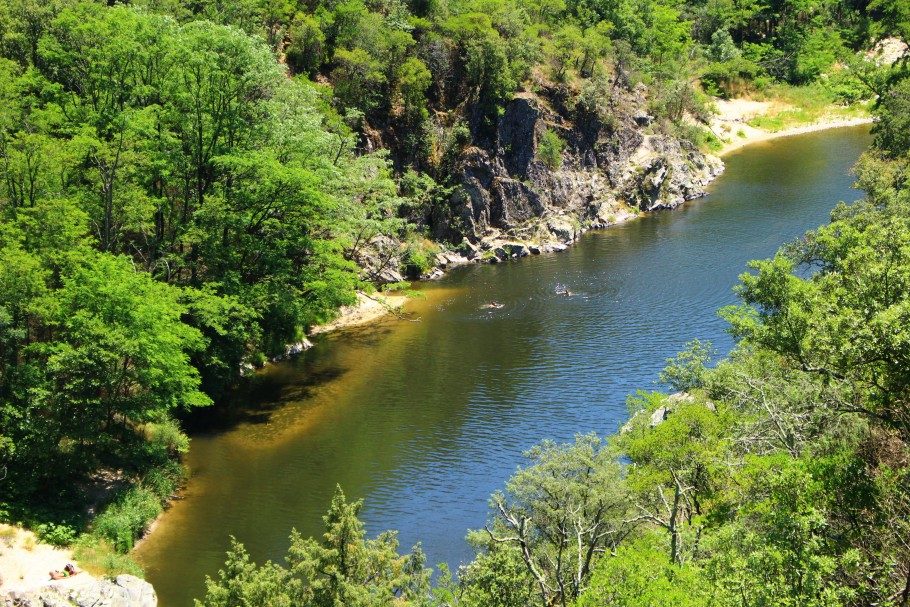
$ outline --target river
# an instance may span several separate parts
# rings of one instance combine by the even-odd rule
[[[320,534],[321,520],[337,484],[351,497],[366,498],[363,516],[371,533],[397,528],[405,548],[420,540],[432,563],[445,561],[454,567],[471,557],[464,532],[484,525],[489,494],[501,486],[521,461],[521,453],[543,438],[567,440],[579,432],[613,433],[628,417],[624,398],[638,388],[653,389],[663,362],[693,338],[710,339],[722,354],[733,344],[715,310],[736,300],[731,290],[749,259],[768,257],[782,244],[825,222],[836,201],[857,199],[849,169],[869,142],[867,127],[813,133],[750,146],[728,156],[726,173],[711,186],[710,195],[675,211],[659,213],[586,236],[568,251],[504,264],[460,268],[436,283],[421,286],[424,296],[408,303],[407,318],[386,320],[369,327],[324,336],[299,359],[268,368],[239,400],[246,407],[233,419],[205,419],[206,431],[194,431],[188,463],[192,476],[183,498],[175,502],[136,552],[164,607],[187,606],[204,592],[204,575],[216,575],[232,534],[245,543],[255,560],[283,559],[292,526],[307,535]],[[500,310],[481,310],[480,305],[494,299],[506,305]],[[572,298],[554,294],[557,284],[569,287]]]

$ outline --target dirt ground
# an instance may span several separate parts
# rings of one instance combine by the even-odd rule
[[[66,564],[73,561],[72,551],[40,543],[32,532],[16,527],[0,523],[0,596],[12,591],[21,591],[32,590],[46,586],[51,583],[49,572],[53,570],[62,570]],[[81,583],[90,583],[94,580],[89,574],[82,572],[68,579],[52,582],[56,585],[77,585]]]

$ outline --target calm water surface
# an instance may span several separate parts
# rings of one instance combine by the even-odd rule
[[[222,428],[194,435],[188,461],[193,476],[184,498],[176,503],[137,552],[165,607],[186,606],[203,593],[205,574],[216,575],[232,534],[246,544],[256,560],[284,558],[290,528],[315,535],[337,484],[350,496],[366,498],[364,517],[371,533],[399,528],[404,546],[421,541],[432,563],[445,561],[454,566],[470,557],[464,533],[485,523],[488,495],[503,484],[521,461],[521,453],[543,438],[566,440],[579,432],[613,433],[626,418],[625,396],[639,388],[652,388],[665,360],[692,338],[710,339],[724,353],[732,346],[716,308],[735,301],[731,289],[748,260],[769,256],[785,242],[825,222],[836,201],[857,199],[849,169],[869,141],[865,127],[818,133],[752,146],[728,157],[727,171],[713,186],[710,195],[679,210],[658,214],[587,236],[568,252],[499,265],[464,268],[425,288],[425,297],[408,304],[409,318],[323,337],[301,359],[269,369],[245,399],[259,411]],[[502,310],[479,310],[490,299],[506,304]],[[577,294],[570,298],[553,294],[558,283]]]

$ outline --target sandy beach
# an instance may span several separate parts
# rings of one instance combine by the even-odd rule
[[[749,125],[748,121],[756,117],[787,109],[784,105],[777,102],[759,101],[748,99],[736,99],[726,100],[720,99],[716,101],[717,115],[711,120],[710,128],[724,143],[723,148],[717,152],[717,156],[722,156],[751,144],[778,138],[803,134],[828,129],[855,126],[870,123],[874,120],[870,117],[847,118],[835,115],[825,116],[812,123],[799,125],[777,131],[770,131]]]
[[[71,550],[40,543],[32,532],[6,524],[0,524],[0,597],[10,592],[32,590],[52,584],[57,585],[69,585],[95,581],[88,573],[82,573],[74,577],[52,582],[49,575],[51,570],[62,570],[66,564],[73,561],[73,555]]]

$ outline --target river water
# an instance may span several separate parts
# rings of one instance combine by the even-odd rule
[[[408,317],[326,336],[297,360],[269,368],[239,401],[247,407],[232,419],[205,420],[206,431],[194,433],[188,464],[193,475],[183,498],[175,503],[136,552],[164,607],[187,606],[204,592],[204,576],[216,574],[232,534],[245,543],[255,560],[283,559],[292,526],[307,535],[316,534],[337,484],[351,497],[366,498],[363,516],[371,533],[398,528],[404,547],[420,540],[432,563],[445,561],[454,567],[471,557],[464,533],[485,523],[488,495],[502,485],[521,461],[521,453],[543,438],[567,440],[579,432],[613,433],[627,418],[625,397],[639,388],[652,389],[665,360],[693,338],[710,339],[722,354],[733,344],[715,310],[736,300],[731,290],[748,260],[770,256],[780,245],[825,222],[836,201],[857,199],[849,169],[869,142],[868,129],[861,127],[816,133],[750,146],[728,157],[726,173],[713,185],[709,196],[672,212],[662,212],[586,236],[568,251],[504,264],[466,267],[423,289],[424,296],[407,304]],[[501,310],[481,310],[481,304],[493,300],[506,304]],[[554,294],[558,284],[570,288],[572,298]]]

